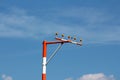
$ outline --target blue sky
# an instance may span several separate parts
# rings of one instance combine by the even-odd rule
[[[120,64],[119,65],[120,57],[120,36],[119,38],[120,32],[120,9],[119,0],[63,0],[51,0],[53,1],[47,0],[46,1],[40,0],[1,0],[0,3],[0,80],[41,80],[42,64],[42,41],[45,40],[49,41],[53,41],[55,37],[55,32],[59,32],[59,37],[63,32],[66,36],[65,38],[69,35],[77,37],[77,42],[81,37],[83,40],[83,45],[82,47],[72,44],[65,44],[49,64],[47,67],[47,80],[120,80],[120,70],[119,72]],[[56,49],[58,45],[48,45],[48,58],[52,52]]]

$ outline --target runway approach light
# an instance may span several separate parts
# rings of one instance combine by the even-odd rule
[[[72,38],[70,37],[72,36],[68,36],[68,39]]]
[[[63,37],[61,38],[64,38],[64,34],[60,35]]]
[[[74,37],[74,40],[76,40],[76,37]]]
[[[82,42],[82,39],[80,39],[80,42]]]
[[[58,36],[58,35],[57,31],[55,35]]]
[[[65,40],[64,35],[63,33],[59,39],[58,34],[59,33],[54,34],[56,35],[55,39],[57,40],[53,41],[48,41],[44,40],[43,43],[43,47],[42,60],[42,80],[46,80],[46,69],[48,64],[58,51],[62,46],[62,45],[66,43],[70,43],[82,46],[82,40],[81,38],[79,42],[76,42],[76,37],[74,37],[68,36],[68,39],[66,39]],[[47,60],[47,45],[51,45],[49,44],[59,44],[59,45],[56,49]]]
[[[80,39],[80,46],[82,46],[82,39]]]
[[[63,38],[65,37],[63,33],[61,36],[61,38],[58,37],[58,33],[55,33],[56,37],[55,39],[58,41],[62,42],[63,43],[71,43],[76,44],[82,46],[82,39],[80,39],[80,42],[76,42],[77,38],[75,37],[71,37],[69,34],[68,39]]]

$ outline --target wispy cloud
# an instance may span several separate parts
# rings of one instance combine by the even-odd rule
[[[99,74],[90,74],[84,75],[77,80],[115,80],[114,76],[113,75],[107,76],[102,73],[97,73]]]
[[[64,80],[73,80],[73,78],[67,78]]]
[[[12,80],[14,79],[10,76],[8,76],[4,74],[2,76],[2,80]]]
[[[48,20],[48,22],[41,19],[39,19],[35,16],[32,16],[28,15],[26,11],[19,9],[16,10],[16,9],[17,8],[13,9],[8,13],[0,13],[0,37],[32,37],[41,35],[45,34],[49,34],[58,30],[60,30],[60,32],[68,31],[69,33],[69,28],[65,26],[56,24],[57,23],[49,22]]]
[[[56,10],[56,12],[52,14],[54,14],[54,16],[50,14],[49,16],[53,17],[54,19],[49,20],[45,21],[45,20],[39,17],[35,16],[28,15],[27,11],[16,8],[11,9],[8,13],[1,12],[0,15],[0,37],[22,37],[20,38],[27,37],[38,37],[49,34],[57,32],[69,34],[75,34],[79,36],[84,38],[84,40],[88,43],[104,43],[114,41],[120,41],[120,39],[119,34],[120,36],[119,18],[116,19],[116,16],[111,14],[108,13],[110,12],[94,9],[96,8],[88,8],[82,7],[80,8],[76,8],[60,10]],[[69,24],[65,24],[68,20]],[[71,21],[72,19],[73,21],[73,22]],[[49,14],[48,12],[47,14]],[[57,22],[58,21],[60,22]]]
[[[114,76],[113,75],[107,76],[102,73],[98,73],[96,74],[88,74],[84,75],[81,77],[77,79],[68,78],[64,80],[115,80]]]

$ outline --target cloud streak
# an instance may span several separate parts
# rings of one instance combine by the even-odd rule
[[[59,22],[55,22],[52,18],[51,21],[45,21],[44,19],[29,15],[28,14],[25,10],[23,10],[16,8],[11,9],[8,13],[1,12],[0,15],[0,37],[19,37],[23,38],[27,37],[31,37],[33,38],[41,36],[46,35],[57,32],[69,34],[75,34],[84,38],[84,40],[88,43],[104,43],[108,42],[109,43],[113,41],[117,41],[120,42],[120,37],[117,37],[120,35],[120,31],[119,24],[114,22],[118,22],[120,21],[116,21],[115,18],[117,16],[112,15],[108,15],[108,13],[103,11],[99,11],[94,8],[86,8],[82,7],[84,8],[74,8],[70,10],[68,9],[60,10],[56,10],[56,13],[53,14],[57,17],[54,17],[56,21],[60,21]],[[65,25],[66,21],[64,21],[64,24],[61,24],[62,20],[66,19],[70,19],[73,20],[73,22],[68,22],[70,23]],[[75,21],[78,22],[75,24],[74,22]],[[48,16],[52,16],[54,15],[50,15]],[[60,18],[62,17],[63,19]],[[119,20],[120,20],[120,19],[116,19]],[[71,20],[67,20],[69,21]]]
[[[113,75],[107,76],[102,73],[97,73],[99,74],[90,74],[84,75],[77,80],[115,80]]]
[[[4,80],[12,80],[14,79],[10,76],[7,76],[4,74],[3,73],[2,78]]]
[[[99,73],[95,74],[88,74],[84,75],[77,79],[76,80],[115,80],[114,76],[113,75],[107,76],[102,73]],[[66,79],[64,80],[73,80],[75,79],[70,78],[68,78]]]
[[[11,9],[13,10],[9,13],[0,13],[0,37],[30,37],[37,36],[45,34],[49,34],[58,30],[60,30],[60,32],[65,32],[63,31],[67,32],[65,31],[69,32],[70,29],[68,27],[61,25],[56,24],[51,22],[47,22],[34,16],[31,16],[27,15],[27,13],[25,11],[21,10]]]

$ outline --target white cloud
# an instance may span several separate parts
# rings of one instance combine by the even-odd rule
[[[76,20],[83,21],[84,25],[81,24],[81,22],[75,25],[72,24],[75,24],[70,22],[69,25],[68,25],[57,23],[53,20],[53,22],[51,18],[51,21],[46,21],[41,18],[41,19],[35,16],[28,15],[26,11],[16,8],[12,8],[8,13],[0,12],[0,37],[19,37],[23,38],[28,37],[36,38],[41,37],[44,35],[45,35],[57,32],[69,34],[75,34],[81,37],[85,40],[85,43],[104,43],[112,41],[120,41],[120,36],[119,38],[120,33],[120,29],[119,27],[120,25],[115,24],[113,25],[109,24],[114,20],[115,20],[115,16],[113,15],[108,15],[108,13],[103,11],[99,11],[93,8],[74,8],[70,10],[69,9],[57,11],[57,12],[53,14],[56,15],[56,18],[58,21],[59,17],[64,17],[64,18],[68,17],[72,18]],[[48,12],[47,14],[49,14]]]
[[[66,80],[73,80],[73,78],[65,78],[67,79],[63,79]]]
[[[77,79],[70,78],[64,79],[67,80],[115,80],[114,76],[113,75],[107,76],[102,73],[99,73],[95,74],[88,74],[84,75]]]
[[[3,73],[2,78],[4,80],[12,80],[14,79],[10,76],[7,76],[4,74]]]
[[[111,76],[107,76],[102,73],[97,73],[99,74],[90,74],[84,75],[77,80],[115,80],[114,77],[115,76],[109,75]]]

